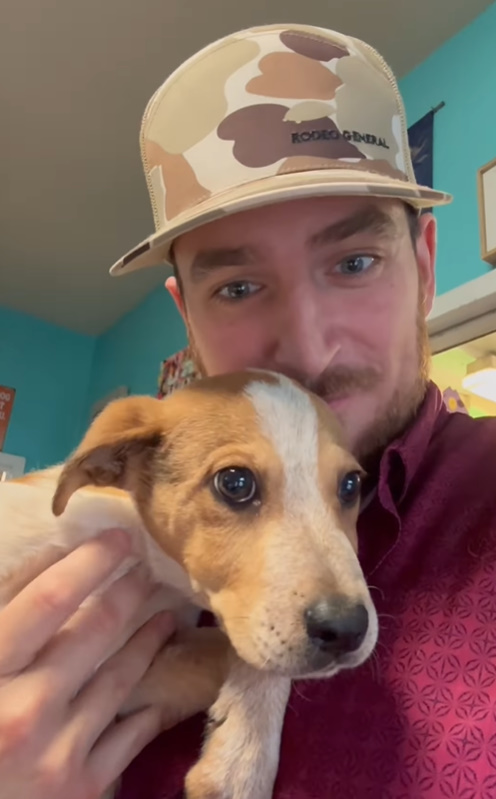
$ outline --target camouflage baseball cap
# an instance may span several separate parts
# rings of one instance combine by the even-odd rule
[[[168,261],[172,242],[183,233],[224,216],[268,204],[311,196],[368,196],[398,198],[419,209],[451,202],[450,195],[416,184],[411,161],[404,108],[394,75],[381,56],[371,47],[360,40],[322,28],[296,24],[262,26],[234,33],[204,48],[179,67],[159,88],[146,107],[141,129],[141,154],[153,211],[156,232],[115,263],[110,271],[115,276]]]

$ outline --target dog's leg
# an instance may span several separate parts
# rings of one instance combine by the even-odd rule
[[[209,714],[210,718],[206,741],[199,761],[190,771],[186,779],[186,799],[270,799],[278,768],[280,741],[285,711],[290,689],[290,680],[284,677],[268,674],[254,669],[238,659],[233,659],[228,678]]]
[[[161,712],[161,729],[165,730],[190,717],[211,707],[218,697],[220,690],[228,675],[229,657],[231,646],[226,636],[218,628],[188,628],[178,631],[157,655],[144,678],[136,687],[121,710],[120,716],[126,715],[148,706],[159,707]]]

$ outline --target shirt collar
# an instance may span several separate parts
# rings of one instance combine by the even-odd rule
[[[449,414],[444,404],[441,393],[435,384],[430,381],[424,399],[414,420],[404,433],[387,447],[382,456],[380,464],[378,486],[379,499],[384,507],[398,516],[397,509],[402,501],[426,453],[430,441],[435,431],[445,420]]]

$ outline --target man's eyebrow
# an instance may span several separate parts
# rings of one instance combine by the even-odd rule
[[[399,232],[398,226],[392,216],[378,207],[372,206],[361,210],[351,216],[330,225],[312,236],[309,241],[310,247],[314,249],[330,244],[346,240],[357,234],[366,232],[382,236],[394,238]]]
[[[238,248],[219,248],[204,250],[197,253],[194,258],[190,267],[190,277],[193,282],[199,282],[213,271],[218,269],[235,266],[244,266],[253,261],[252,253],[248,248],[244,247]]]
[[[359,233],[367,232],[383,236],[393,237],[398,234],[398,226],[390,214],[375,206],[369,206],[344,219],[327,226],[309,239],[309,246],[314,249],[349,238]],[[252,250],[246,246],[237,248],[215,248],[199,251],[195,256],[190,267],[190,278],[192,282],[199,283],[214,271],[228,267],[244,266],[253,263],[254,257]]]

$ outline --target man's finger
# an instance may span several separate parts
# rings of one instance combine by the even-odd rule
[[[160,710],[153,708],[147,708],[120,721],[109,729],[96,744],[89,758],[88,765],[88,770],[91,775],[91,783],[97,787],[100,792],[105,791],[113,782],[117,780],[131,762],[149,742],[153,740],[160,732]]]
[[[67,733],[71,738],[70,749],[84,748],[88,753],[97,740],[115,717],[132,690],[145,674],[154,657],[174,630],[174,623],[172,615],[168,613],[160,613],[141,628],[120,651],[103,664],[95,675],[74,700],[71,707],[71,718]]]
[[[82,606],[56,634],[31,665],[17,677],[23,691],[33,693],[37,690],[56,697],[56,704],[66,706],[93,675],[100,663],[104,662],[121,643],[123,632],[146,600],[151,590],[151,585],[139,570],[134,569],[115,582],[100,596],[91,598],[90,602]]]
[[[68,618],[74,614],[85,599],[104,582],[131,551],[131,543],[127,535],[121,531],[109,531],[85,543],[49,568],[22,590],[0,613],[0,677],[23,669],[32,662],[40,650],[47,644]]]

